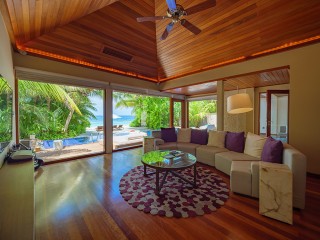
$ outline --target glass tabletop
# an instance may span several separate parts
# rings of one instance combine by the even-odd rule
[[[196,162],[196,158],[194,155],[180,151],[176,150],[156,150],[158,151],[153,151],[145,153],[142,157],[142,163],[154,168],[173,169],[179,169],[189,167],[195,164]]]

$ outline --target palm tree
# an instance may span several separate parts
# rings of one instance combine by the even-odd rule
[[[41,97],[63,103],[67,106],[80,114],[81,114],[80,110],[79,109],[67,92],[64,88],[58,85],[54,84],[38,82],[22,80],[20,81],[19,82],[19,94],[24,94],[22,95],[33,97],[35,100],[39,97]]]
[[[90,126],[89,118],[93,118],[94,116],[90,110],[95,110],[88,96],[103,96],[103,91],[95,89],[56,85],[57,84],[42,83],[30,81],[19,81],[19,94],[21,131],[22,137],[27,137],[31,132],[36,132],[44,138],[57,138],[65,136],[75,136],[84,132],[86,127]]]
[[[135,116],[135,119],[131,122],[130,126],[135,127],[141,127],[142,117],[146,113],[146,125],[148,128],[155,129],[168,126],[169,120],[169,103],[168,98],[148,96],[136,94],[127,93],[119,92],[114,92],[113,96],[116,102],[115,108],[124,108],[131,107],[133,108],[132,112]]]

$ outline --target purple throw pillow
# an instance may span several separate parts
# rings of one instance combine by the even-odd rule
[[[199,144],[204,145],[206,145],[208,140],[208,136],[207,129],[191,129],[191,143]]]
[[[268,137],[264,145],[262,152],[261,160],[265,162],[279,163],[283,163],[283,144],[281,141],[273,139],[272,137]]]
[[[177,135],[175,129],[176,128],[161,128],[161,138],[166,142],[176,142],[177,140]]]
[[[238,152],[243,153],[244,149],[245,141],[244,132],[227,132],[225,140],[225,146],[228,150]]]

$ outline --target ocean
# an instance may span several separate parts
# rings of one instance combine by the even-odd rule
[[[113,125],[121,125],[129,127],[129,124],[134,120],[134,116],[128,115],[124,115],[126,116],[118,116],[121,118],[117,118],[113,119]],[[99,115],[95,117],[97,118],[95,119],[90,119],[90,124],[91,124],[90,128],[94,128],[98,126],[103,126],[103,116]]]

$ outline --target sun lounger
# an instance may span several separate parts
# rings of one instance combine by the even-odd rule
[[[103,131],[104,129],[104,127],[102,126],[97,126],[96,129],[97,132]]]

